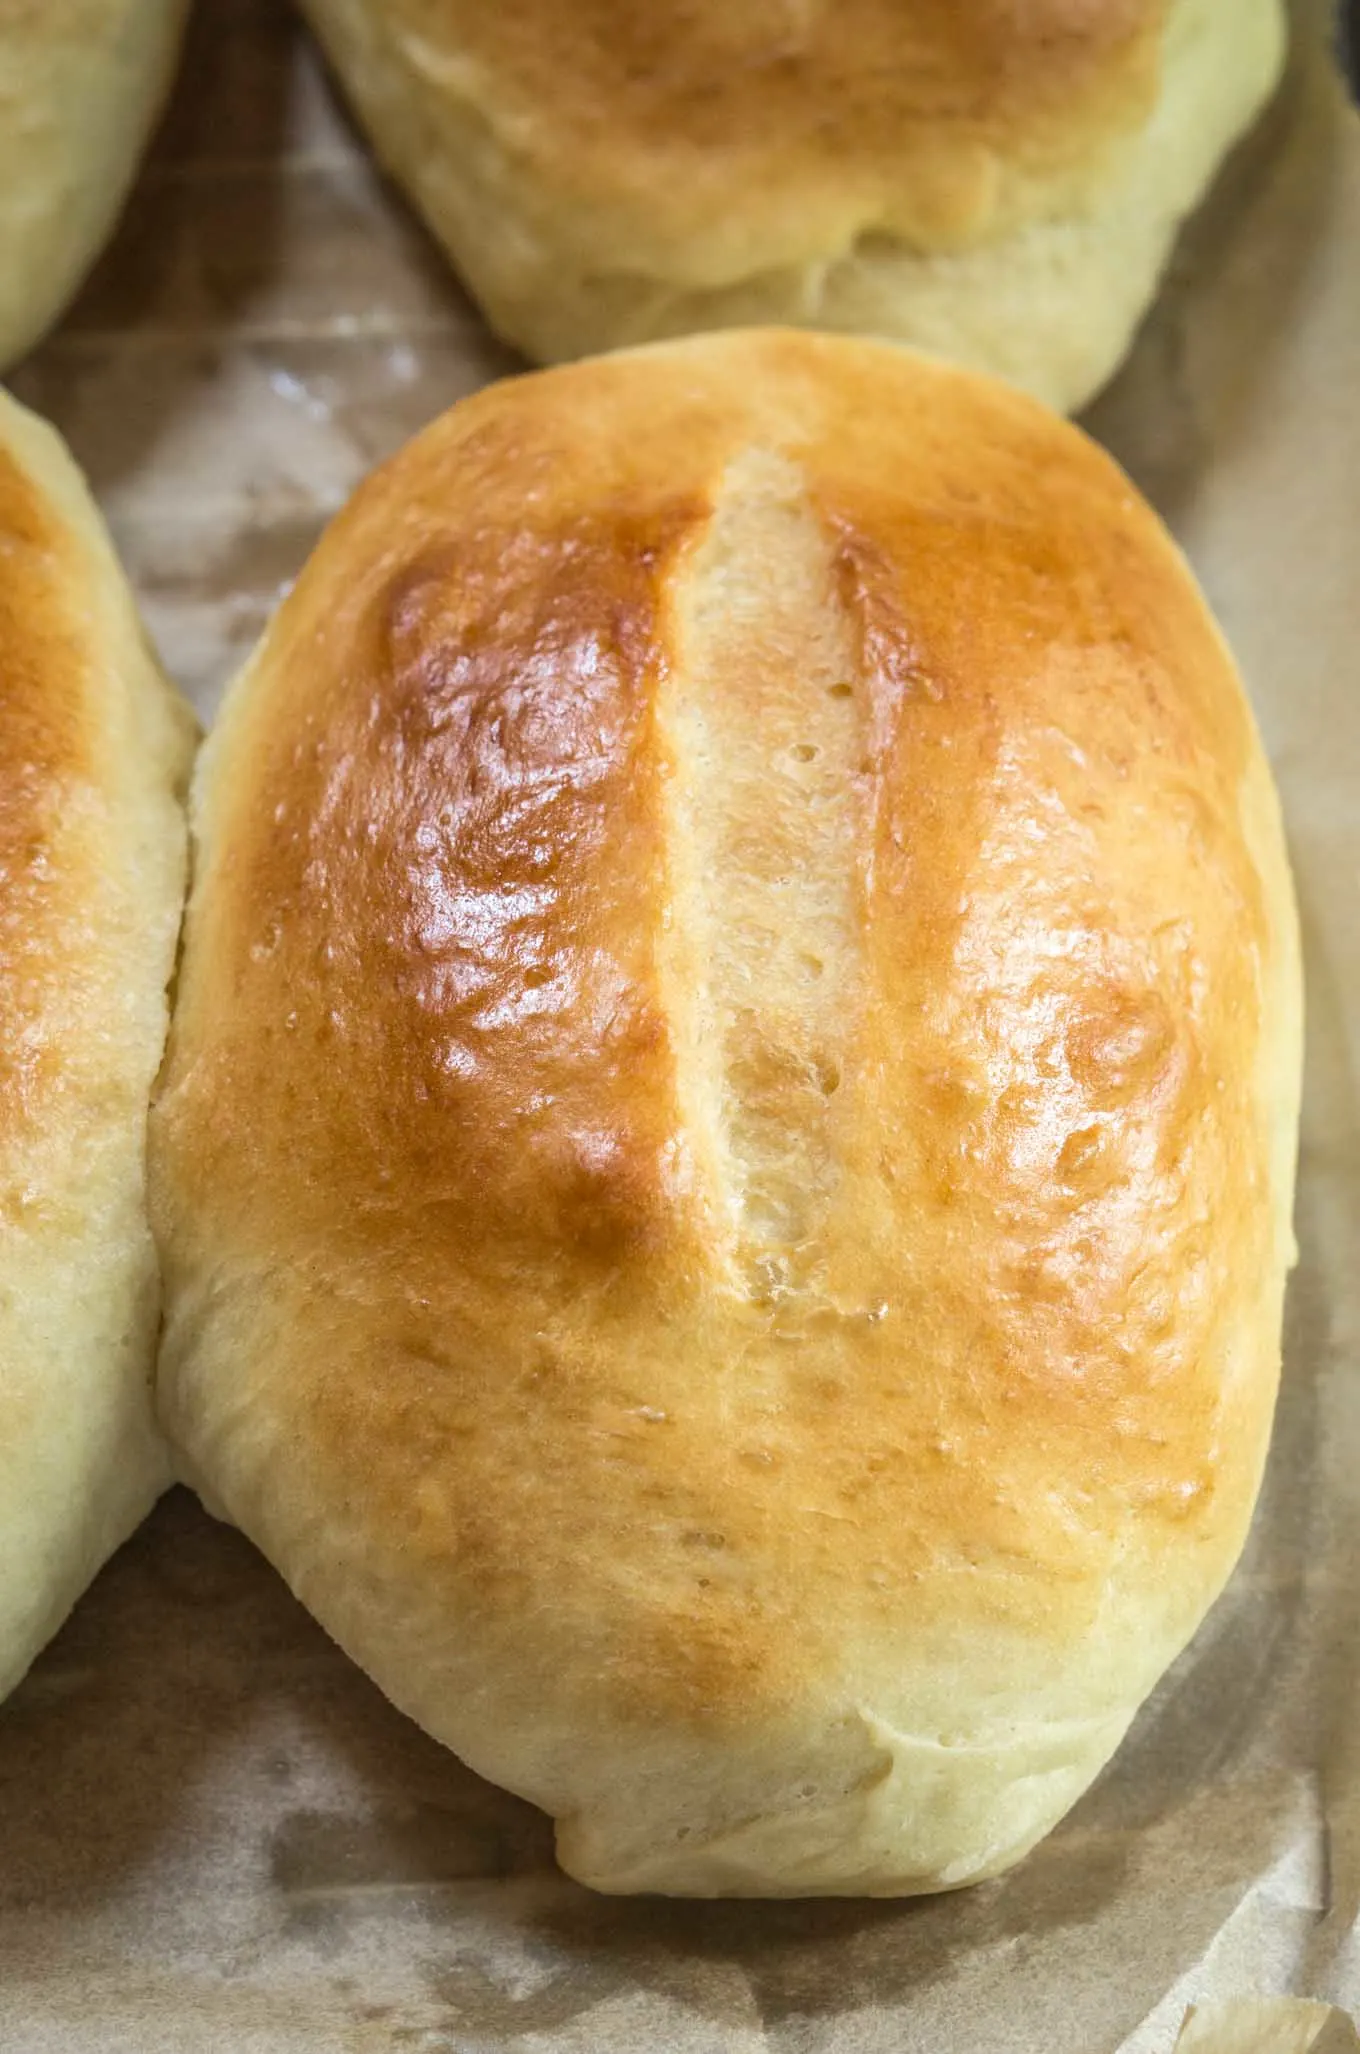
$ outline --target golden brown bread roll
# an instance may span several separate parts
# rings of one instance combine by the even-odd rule
[[[893,337],[1005,377],[1065,410],[1079,407],[1113,372],[1154,292],[1176,230],[1279,77],[1285,38],[1283,0],[682,0],[302,0],[389,169],[407,186],[500,334],[545,362],[692,330],[774,321]]]
[[[59,315],[102,247],[119,213],[144,145],[170,84],[189,0],[0,0],[0,367],[19,357]]]
[[[147,1098],[161,1056],[187,860],[183,804],[193,724],[150,656],[120,569],[81,478],[54,432],[0,393],[0,1217],[0,1696],[13,1686],[94,1573],[170,1480],[168,1457],[152,1421],[151,1375],[158,1316],[157,1269],[144,1205]]]
[[[152,1150],[153,1216],[167,1268],[160,1406],[191,1475],[397,1702],[480,1771],[554,1813],[565,1867],[602,1890],[689,1893],[904,1893],[975,1880],[1011,1863],[1073,1803],[1222,1585],[1243,1541],[1266,1449],[1278,1368],[1300,1062],[1299,968],[1289,877],[1273,786],[1232,661],[1179,554],[1112,461],[1028,398],[889,346],[766,332],[667,345],[495,386],[458,405],[373,476],[331,527],[226,704],[195,788],[196,887]]]

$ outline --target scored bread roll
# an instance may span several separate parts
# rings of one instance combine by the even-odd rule
[[[963,1883],[1004,1868],[1052,1825],[1087,1784],[1224,1582],[1243,1541],[1265,1456],[1277,1379],[1300,1065],[1298,944],[1276,797],[1233,662],[1175,546],[1114,464],[1078,433],[1012,390],[887,346],[772,331],[661,346],[494,386],[454,407],[369,480],[332,525],[228,699],[195,781],[196,876],[170,1047],[152,1122],[152,1205],[168,1289],[158,1400],[188,1472],[396,1702],[480,1771],[553,1813],[564,1866],[598,1889],[696,1894],[901,1893]]]
[[[108,237],[132,180],[142,149],[169,89],[189,0],[0,0],[0,368],[29,348],[60,314]]]
[[[82,480],[54,431],[0,393],[0,614],[5,630],[0,690],[0,1696],[16,1683],[93,1575],[170,1480],[168,1456],[152,1421],[151,1381],[160,1292],[145,1203],[146,1104],[162,1051],[187,860],[183,805],[193,725],[149,653],[122,573]]]
[[[386,164],[410,191],[496,329],[544,362],[706,328],[775,321],[896,338],[1005,377],[1066,411],[1082,405],[1116,369],[1154,292],[1177,229],[1279,78],[1286,38],[1283,0],[724,0],[497,0],[301,0]]]

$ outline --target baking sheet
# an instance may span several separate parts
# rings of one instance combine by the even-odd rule
[[[1243,659],[1284,793],[1302,900],[1311,995],[1298,1271],[1291,1294],[1283,1404],[1264,1499],[1241,1573],[1100,1784],[1018,1872],[966,1895],[899,1904],[686,1905],[598,1900],[555,1873],[547,1822],[472,1776],[397,1715],[329,1643],[247,1545],[176,1492],[107,1570],[0,1719],[0,2048],[48,2054],[317,2054],[320,2049],[731,2054],[1169,2054],[1190,2003],[1290,1992],[1360,2010],[1360,423],[1360,129],[1324,56],[1319,10],[1305,8],[1300,56],[1283,98],[1186,239],[1170,287],[1128,370],[1091,418],[1182,537]],[[290,15],[274,0],[201,0],[180,91],[116,244],[62,329],[12,382],[66,431],[105,505],[167,662],[206,716],[325,520],[370,465],[456,396],[510,367],[339,115]]]

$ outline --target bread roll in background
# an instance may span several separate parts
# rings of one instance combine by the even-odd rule
[[[1016,1860],[1082,1792],[1223,1584],[1241,1547],[1261,1474],[1277,1382],[1300,1068],[1300,980],[1290,883],[1273,785],[1232,660],[1178,551],[1115,465],[1075,430],[1010,389],[888,346],[772,331],[665,345],[494,386],[459,404],[374,475],[332,525],[226,703],[195,782],[196,877],[169,1053],[152,1124],[153,1216],[167,1271],[159,1404],[190,1474],[398,1704],[479,1770],[554,1814],[563,1865],[597,1889],[702,1894],[906,1893],[971,1882]]]
[[[169,1482],[168,1456],[152,1422],[151,1382],[160,1293],[145,1204],[146,1115],[150,1088],[161,1057],[187,862],[183,804],[194,726],[149,654],[122,573],[80,475],[54,432],[0,393],[0,1238],[0,1695],[13,1686],[93,1575]]]
[[[1153,295],[1177,229],[1279,78],[1286,37],[1280,0],[687,0],[301,0],[387,166],[408,188],[498,332],[541,362],[708,328],[774,321],[896,338],[1008,379],[1065,411],[1079,407],[1112,375]]]
[[[129,189],[144,145],[169,89],[189,0],[0,0],[0,368],[23,354],[58,317],[107,239]]]

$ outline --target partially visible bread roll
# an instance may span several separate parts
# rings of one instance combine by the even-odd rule
[[[0,369],[22,355],[60,314],[105,242],[125,199],[142,149],[169,88],[189,0],[0,0]]]
[[[1182,559],[1120,471],[1084,437],[1009,389],[886,346],[766,332],[663,346],[492,387],[454,408],[369,481],[330,529],[227,702],[196,781],[196,878],[169,1054],[152,1126],[153,1218],[167,1263],[161,1413],[193,1477],[396,1701],[479,1770],[554,1813],[565,1867],[609,1892],[910,1893],[993,1875],[1033,1844],[1085,1788],[1227,1577],[1250,1521],[1276,1395],[1300,1064],[1298,941],[1275,793],[1234,666]]]
[[[162,1051],[187,860],[182,800],[194,730],[146,647],[124,579],[82,480],[54,432],[0,393],[0,1292],[0,1696],[13,1686],[106,1557],[128,1534],[169,1480],[169,1462],[152,1420],[151,1377],[159,1307],[157,1268],[144,1206],[147,1101]]]
[[[1278,79],[1286,36],[1281,0],[684,0],[302,0],[387,165],[411,192],[500,334],[543,362],[702,329],[775,321],[896,338],[1008,379],[1066,411],[1082,405],[1116,369],[1154,292],[1177,229]]]

